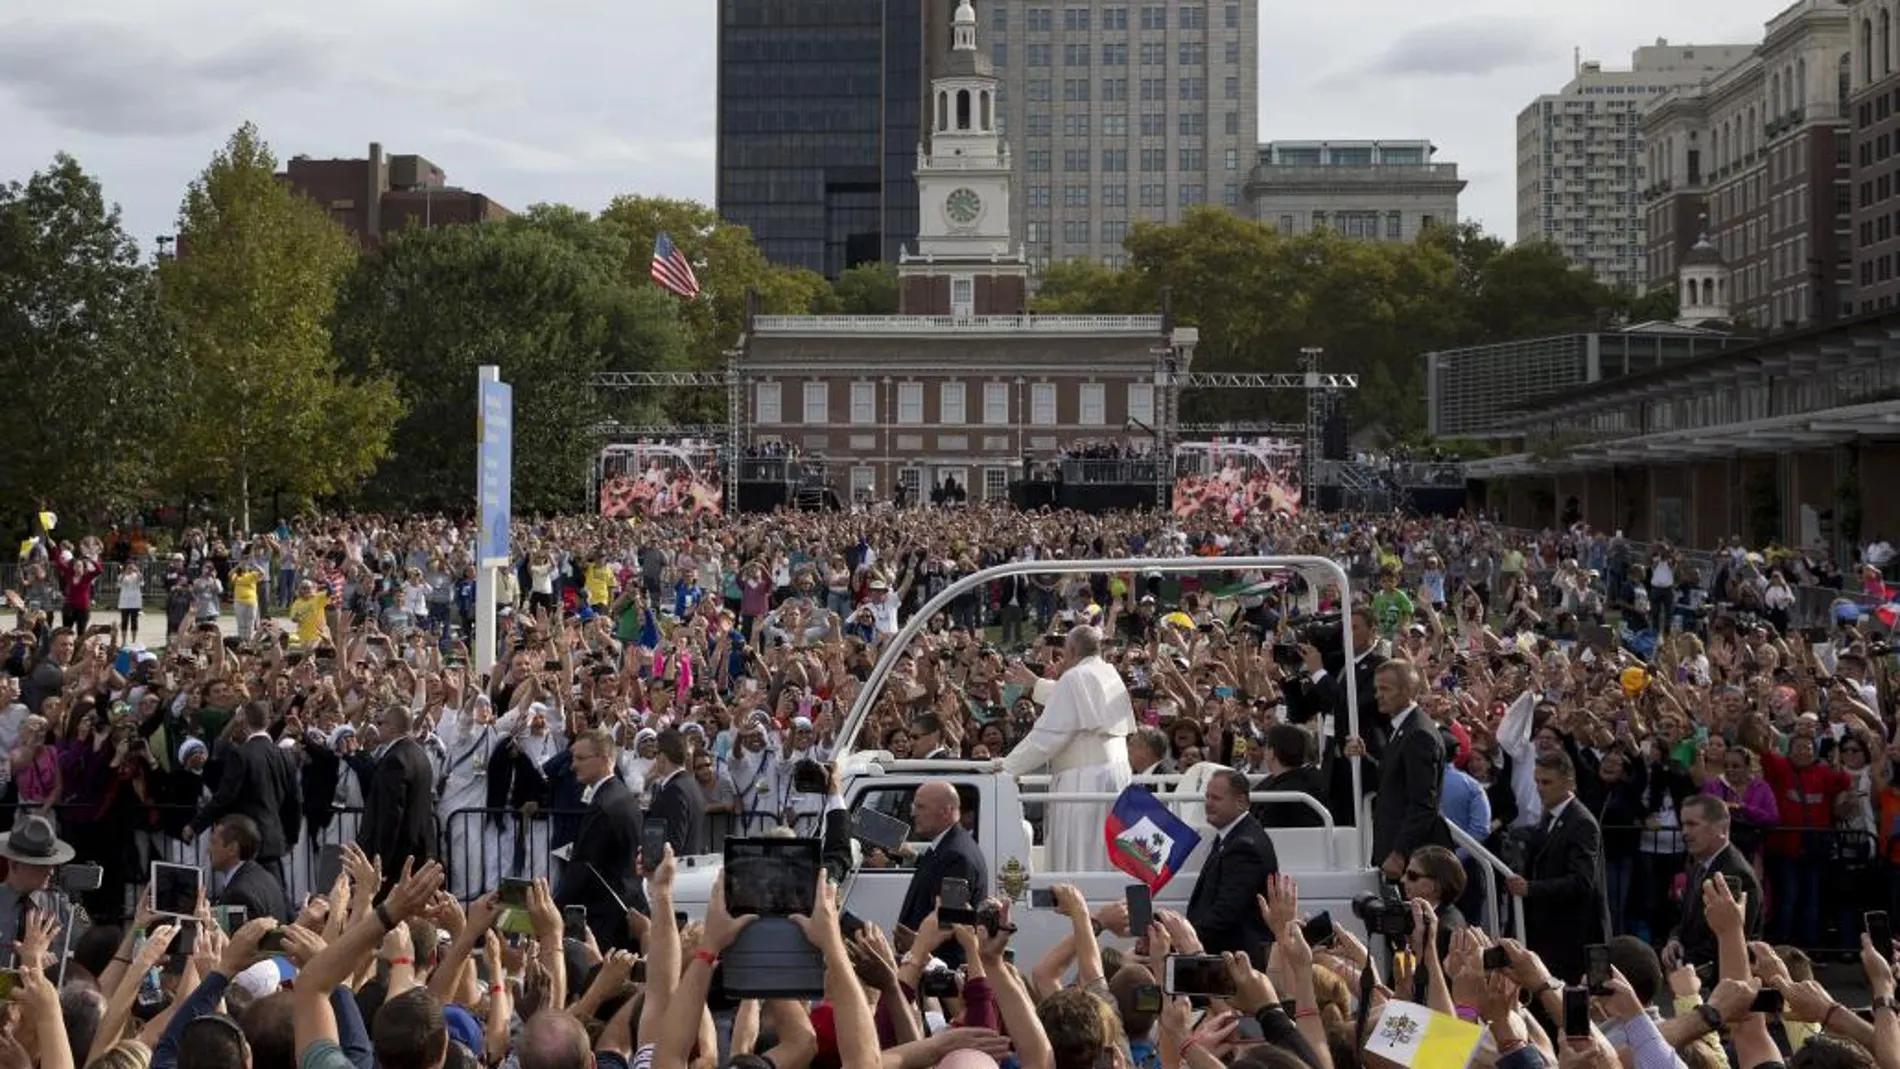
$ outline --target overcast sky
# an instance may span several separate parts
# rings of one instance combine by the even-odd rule
[[[419,153],[444,168],[450,181],[517,209],[548,200],[595,211],[620,192],[713,199],[715,0],[332,0],[310,7],[221,0],[23,0],[0,3],[0,180],[23,178],[63,149],[98,176],[142,243],[170,230],[185,186],[239,122],[255,120],[279,156],[360,157],[373,139],[392,153]],[[1268,3],[1261,10],[1261,138],[1430,138],[1470,181],[1461,212],[1507,238],[1514,237],[1514,117],[1536,93],[1558,89],[1572,72],[1574,47],[1614,68],[1627,67],[1630,49],[1660,37],[1695,43],[1755,42],[1781,0],[1334,0],[1321,4]]]

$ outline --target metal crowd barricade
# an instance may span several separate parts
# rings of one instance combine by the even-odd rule
[[[540,809],[529,815],[515,809],[472,807],[449,812],[438,820],[444,833],[442,857],[449,871],[450,892],[465,903],[496,887],[501,878],[546,878],[551,886],[559,880],[561,863],[553,852],[575,839],[585,809]]]

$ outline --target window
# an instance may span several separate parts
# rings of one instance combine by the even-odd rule
[[[1179,43],[1178,50],[1178,62],[1180,66],[1204,66],[1206,62],[1206,46],[1204,42],[1184,42]]]
[[[1031,385],[1031,424],[1039,426],[1053,426],[1057,424],[1056,384],[1045,382],[1038,382]]]
[[[821,425],[828,422],[828,384],[823,382],[808,382],[803,385],[803,422],[808,425]]]
[[[1070,67],[1086,67],[1090,65],[1090,46],[1086,43],[1066,43],[1064,47],[1064,65]]]
[[[851,468],[850,477],[850,490],[853,502],[868,503],[874,499],[876,490],[876,477],[874,468],[865,465]]]
[[[999,467],[986,467],[983,471],[983,498],[987,501],[1005,501],[1008,496],[1008,469]]]
[[[1127,411],[1128,419],[1152,426],[1154,422],[1154,384],[1137,382],[1129,384],[1127,388]]]
[[[1178,98],[1183,101],[1194,100],[1203,100],[1207,99],[1206,79],[1202,77],[1183,77],[1178,80]]]
[[[876,420],[876,382],[853,382],[851,386],[851,423],[857,425],[875,424]]]
[[[898,476],[898,485],[904,490],[906,500],[915,503],[919,498],[922,481],[922,470],[917,468],[900,469]],[[864,797],[870,797],[873,792],[867,792]],[[908,796],[909,788],[903,791]]]
[[[1045,137],[1050,136],[1053,130],[1053,117],[1044,111],[1027,116],[1027,132],[1030,137]]]
[[[1006,41],[996,41],[992,47],[994,69],[1002,70],[1008,68],[1008,50]]]
[[[1148,208],[1159,208],[1165,206],[1165,184],[1144,184],[1140,186],[1139,202],[1141,207]]]
[[[940,386],[940,423],[948,425],[960,425],[966,423],[966,388],[963,382],[946,382]]]
[[[1101,80],[1101,101],[1106,102],[1126,102],[1128,98],[1128,80],[1125,76],[1116,78],[1105,78]]]
[[[1006,425],[1010,422],[1009,415],[1009,384],[1004,382],[986,382],[983,391],[983,423],[987,425]]]
[[[1101,132],[1108,136],[1125,136],[1128,132],[1128,116],[1124,114],[1111,114],[1102,116],[1102,123]]]
[[[1049,103],[1052,98],[1052,82],[1048,79],[1032,79],[1027,84],[1027,100],[1031,103]]]
[[[1239,152],[1238,148],[1227,148],[1224,154],[1225,170],[1234,170],[1238,169]]]
[[[1083,184],[1073,184],[1064,186],[1064,193],[1063,202],[1065,207],[1076,207],[1085,208],[1089,206],[1090,194],[1090,186]]]
[[[1141,117],[1140,131],[1142,136],[1166,136],[1166,114],[1154,113],[1144,113]]]
[[[1048,225],[1047,221],[1030,220],[1025,222],[1025,241],[1031,245],[1046,243],[1049,239]]]
[[[1241,6],[1236,3],[1227,3],[1225,7],[1224,26],[1229,29],[1238,29],[1241,25]],[[999,19],[996,23],[1000,27],[1001,23]]]
[[[1063,132],[1065,137],[1087,137],[1089,133],[1089,116],[1085,114],[1076,114],[1063,116]]]
[[[1126,149],[1104,149],[1102,155],[1102,164],[1101,169],[1105,172],[1126,172],[1128,161]]]
[[[1102,45],[1101,62],[1103,66],[1124,66],[1128,65],[1129,51],[1127,42],[1119,43],[1106,43]]]
[[[1102,10],[1101,28],[1105,30],[1117,30],[1126,31],[1128,27],[1128,12],[1126,7],[1113,7]],[[991,15],[996,26],[1000,28],[1004,24]]]
[[[1047,208],[1051,206],[1051,188],[1046,185],[1035,185],[1028,188],[1027,205],[1032,208]]]
[[[1165,30],[1167,26],[1166,10],[1165,6],[1148,5],[1142,8],[1140,24],[1140,28],[1144,30]]]
[[[1027,170],[1033,173],[1048,173],[1051,168],[1051,153],[1047,150],[1031,150],[1027,155]]]
[[[1223,90],[1223,99],[1229,101],[1236,101],[1240,99],[1240,80],[1238,76],[1229,76],[1224,79]]]
[[[1396,210],[1387,213],[1386,226],[1386,235],[1388,239],[1396,240],[1402,238],[1402,214]]]
[[[901,424],[914,425],[923,423],[923,384],[915,382],[903,382],[898,384],[897,401],[897,422]]]
[[[1204,136],[1206,132],[1206,117],[1204,113],[1194,112],[1182,112],[1178,118],[1178,131],[1181,136]]]
[[[1087,245],[1089,240],[1089,224],[1087,220],[1070,219],[1062,221],[1064,244],[1073,245]]]
[[[1008,26],[1008,10],[1006,6],[999,5],[994,8],[986,8],[984,15],[989,21],[990,28],[994,30],[1006,30]]]
[[[1064,31],[1088,31],[1090,27],[1090,9],[1086,7],[1076,7],[1072,6],[1064,8]]]
[[[1230,182],[1223,185],[1222,201],[1225,206],[1232,207],[1238,206],[1240,199],[1240,190],[1238,184]]]
[[[1280,216],[1279,232],[1284,235],[1291,235],[1295,233],[1295,215],[1288,213],[1283,213]]]
[[[1106,424],[1105,386],[1100,383],[1085,383],[1080,386],[1079,406],[1080,410],[1079,422],[1085,425],[1098,426]]]
[[[1204,203],[1206,198],[1204,185],[1196,184],[1183,184],[1178,187],[1178,203],[1180,207],[1189,207]]]
[[[1090,152],[1086,149],[1069,149],[1063,151],[1063,171],[1068,172],[1088,172],[1090,168]]]
[[[1125,207],[1128,202],[1126,185],[1117,184],[1106,184],[1102,187],[1100,203],[1105,207]]]
[[[1224,114],[1224,133],[1231,136],[1235,136],[1239,134],[1239,112],[1230,110]]]
[[[1181,148],[1179,152],[1179,168],[1184,171],[1197,172],[1205,169],[1205,153],[1203,149],[1195,148]]]
[[[1101,225],[1101,236],[1103,243],[1116,246],[1121,245],[1127,237],[1128,223],[1124,220],[1104,220]]]
[[[777,424],[782,422],[781,384],[774,382],[763,382],[756,385],[755,406],[757,421],[762,424]]]
[[[1166,172],[1166,157],[1167,153],[1165,148],[1143,148],[1141,152],[1141,171],[1146,172]]]
[[[1236,40],[1225,43],[1224,54],[1224,64],[1231,68],[1239,66],[1241,61],[1240,44]]]
[[[1051,9],[1044,7],[1032,7],[1027,10],[1027,28],[1031,31],[1049,31],[1053,29],[1053,21]],[[997,5],[997,9],[1001,9],[1004,5]]]
[[[1031,42],[1026,47],[1026,62],[1028,67],[1051,67],[1052,45],[1045,43],[1037,43]]]
[[[1091,81],[1087,78],[1064,79],[1064,90],[1063,101],[1068,102],[1088,102],[1091,98]]]
[[[951,279],[951,311],[954,316],[967,317],[974,314],[974,279],[968,276],[958,276]]]
[[[1165,66],[1167,53],[1165,41],[1148,41],[1142,43],[1140,47],[1140,62],[1142,66]]]
[[[1206,24],[1204,7],[1200,5],[1185,5],[1180,8],[1179,17],[1179,25],[1181,29],[1205,29]]]

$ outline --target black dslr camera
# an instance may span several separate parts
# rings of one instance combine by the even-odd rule
[[[1408,940],[1414,930],[1414,916],[1410,904],[1397,896],[1395,889],[1388,888],[1382,893],[1363,893],[1354,897],[1351,903],[1352,913],[1364,923],[1369,934],[1383,936],[1390,940]]]

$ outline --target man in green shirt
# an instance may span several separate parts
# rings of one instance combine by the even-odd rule
[[[1394,638],[1399,628],[1413,620],[1415,607],[1409,596],[1399,588],[1399,573],[1389,569],[1381,572],[1380,579],[1381,590],[1373,596],[1371,604],[1382,636],[1389,640]]]

